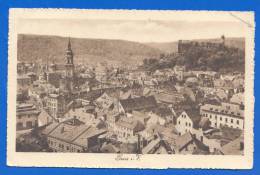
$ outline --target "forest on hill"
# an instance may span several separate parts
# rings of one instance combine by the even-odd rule
[[[143,64],[141,67],[149,71],[154,71],[158,69],[169,68],[173,67],[176,65],[185,65],[187,69],[200,70],[210,70],[224,72],[231,72],[235,71],[244,72],[245,68],[245,54],[244,50],[239,48],[234,47],[222,46],[224,47],[215,48],[195,47],[191,47],[182,54],[171,53],[169,54],[161,54],[158,59],[152,58],[147,58],[143,60]]]

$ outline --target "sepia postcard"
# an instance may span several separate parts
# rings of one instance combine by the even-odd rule
[[[8,96],[7,137],[7,165],[26,167],[71,167],[94,168],[150,168],[154,169],[177,168],[203,168],[250,169],[253,165],[253,130],[254,108],[254,39],[255,25],[253,12],[216,11],[197,11],[107,10],[66,9],[10,9],[9,14]]]

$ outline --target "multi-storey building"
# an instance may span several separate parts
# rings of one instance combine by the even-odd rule
[[[16,130],[33,129],[31,128],[37,127],[38,116],[40,112],[36,108],[33,104],[18,104],[16,110]]]
[[[65,112],[66,108],[66,102],[65,97],[61,94],[49,94],[47,98],[47,105],[46,103],[47,109],[49,113],[52,117],[57,118],[61,117]]]
[[[242,130],[244,127],[244,112],[243,108],[240,104],[228,103],[224,103],[224,102],[219,105],[206,104],[200,107],[200,114],[205,117],[209,118],[210,122],[211,122],[211,126],[216,128],[220,128],[223,126],[227,126],[233,128],[237,128]]]
[[[49,125],[43,130],[42,134],[46,137],[49,148],[50,148],[55,152],[86,152],[91,148],[97,146],[98,146],[99,142],[98,141],[98,136],[99,136],[108,132],[104,129],[99,129],[95,127],[87,125],[75,118],[72,119],[70,119],[63,122],[56,123],[56,122]]]

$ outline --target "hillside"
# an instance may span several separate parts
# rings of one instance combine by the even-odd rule
[[[164,42],[162,43],[152,42],[150,43],[144,43],[147,45],[156,49],[158,49],[162,51],[162,52],[169,53],[177,52],[178,50],[178,42]]]
[[[141,63],[144,58],[157,58],[162,52],[158,49],[136,42],[121,40],[92,39],[71,38],[72,48],[74,53],[74,57],[75,63],[93,63],[105,61],[109,61],[115,63],[123,64],[134,63]],[[63,63],[66,49],[67,48],[68,38],[64,37],[54,36],[32,35],[19,34],[18,37],[18,60],[22,61],[45,60],[46,63],[48,58],[51,63],[53,59],[57,63]]]
[[[154,42],[150,43],[144,43],[147,45],[156,49],[158,49],[164,52],[168,53],[177,52],[178,48],[178,41],[174,42],[166,42],[158,43]],[[226,38],[225,40],[225,44],[227,47],[231,47],[238,48],[242,50],[244,50],[245,46],[245,39],[243,38]],[[220,42],[220,38],[217,38],[213,39],[202,39],[192,40],[190,41],[205,42],[211,42],[215,43],[216,42]]]

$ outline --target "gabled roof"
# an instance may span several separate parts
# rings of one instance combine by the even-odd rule
[[[116,124],[120,126],[122,126],[126,128],[131,129],[135,132],[137,132],[141,131],[145,129],[144,125],[138,120],[135,119],[131,117],[123,117],[119,119]]]
[[[107,131],[104,129],[99,129],[95,127],[83,124],[79,121],[72,121],[76,119],[70,119],[63,122],[57,123],[53,123],[48,126],[43,130],[43,134],[47,135],[46,136],[54,138],[60,140],[70,143],[82,146],[87,146],[87,139],[91,137],[101,135],[99,134],[103,134]]]
[[[127,99],[131,97],[132,95],[132,91],[130,89],[126,91],[121,90],[120,93],[120,99],[123,99],[121,100],[126,99]]]
[[[166,140],[162,140],[158,137],[157,139],[153,140],[147,145],[142,149],[142,153],[145,154],[154,154],[161,151],[161,150],[165,151],[162,153],[166,153],[166,154],[174,152],[167,141]]]
[[[149,108],[153,108],[157,106],[156,100],[155,100],[154,96],[143,97],[143,96],[141,97],[133,98],[122,100],[120,100],[120,104],[121,104],[125,111],[132,110],[140,110]]]
[[[244,137],[242,133],[239,138],[238,136],[237,140],[236,138],[235,140],[231,141],[223,146],[221,150],[221,152],[225,155],[242,155],[244,150],[245,149],[241,149],[241,144],[244,144]]]
[[[49,123],[45,123],[46,120],[47,122],[49,118],[50,119],[53,121],[56,122],[58,121],[53,117],[51,115],[50,116],[48,112],[43,109],[39,115],[38,116],[38,126],[42,126],[43,124],[47,124]],[[49,120],[49,122],[50,123],[52,122]]]
[[[193,141],[193,139],[191,133],[188,132],[176,138],[176,145],[179,150],[181,149],[188,144]]]
[[[193,122],[193,126],[194,128],[198,127],[199,121],[200,123],[201,117],[199,111],[195,109],[188,109],[190,110],[186,110],[182,111],[185,112],[192,121]]]

